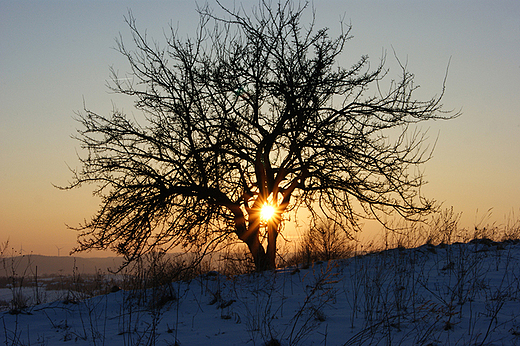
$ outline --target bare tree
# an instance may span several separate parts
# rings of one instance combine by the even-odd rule
[[[87,183],[97,184],[96,192],[102,199],[100,209],[92,219],[79,226],[78,250],[111,248],[131,259],[156,247],[199,246],[201,251],[210,251],[223,239],[235,236],[247,244],[259,271],[275,267],[276,243],[286,213],[304,207],[314,213],[322,213],[356,228],[360,217],[380,217],[381,213],[396,212],[407,218],[419,217],[432,209],[432,203],[418,193],[424,182],[421,175],[411,169],[429,159],[431,151],[420,147],[426,137],[421,132],[407,130],[412,124],[430,119],[449,118],[455,115],[441,111],[442,94],[425,101],[414,100],[414,76],[402,66],[402,75],[383,92],[379,84],[387,72],[382,63],[372,71],[365,55],[349,69],[337,66],[338,59],[350,37],[350,26],[344,25],[338,37],[330,38],[327,29],[315,29],[313,10],[309,26],[301,23],[308,5],[296,5],[290,0],[274,4],[262,0],[251,12],[217,6],[223,15],[217,15],[207,7],[199,8],[200,24],[194,39],[181,39],[173,27],[168,31],[164,48],[139,31],[131,13],[126,20],[133,35],[131,49],[119,38],[118,49],[128,60],[132,72],[122,77],[112,69],[111,90],[136,98],[135,105],[145,115],[138,121],[117,110],[105,117],[87,109],[78,116],[82,126],[76,137],[88,155],[81,158],[82,168],[76,172],[68,189]],[[269,206],[275,215],[263,218],[263,206]]]

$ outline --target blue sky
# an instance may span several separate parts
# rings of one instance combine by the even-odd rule
[[[114,105],[132,113],[132,99],[109,93],[106,87],[110,65],[121,71],[127,71],[128,65],[114,49],[116,36],[120,33],[127,39],[130,35],[123,18],[131,9],[140,28],[146,29],[149,35],[161,39],[163,30],[170,22],[179,27],[179,32],[190,35],[196,26],[198,18],[194,1],[104,1],[84,0],[0,1],[0,242],[8,241],[15,248],[48,255],[57,254],[57,246],[64,253],[74,246],[76,235],[64,224],[75,225],[94,214],[99,201],[91,195],[91,187],[70,191],[58,191],[52,184],[65,185],[70,178],[68,167],[77,168],[77,143],[71,138],[77,126],[73,117],[84,105],[99,113],[108,113]],[[437,141],[433,159],[423,167],[429,184],[422,189],[424,193],[463,213],[462,222],[470,228],[476,217],[493,207],[493,219],[501,223],[509,212],[520,213],[520,4],[516,1],[315,1],[317,27],[329,26],[332,33],[337,32],[340,18],[353,25],[353,38],[346,47],[341,63],[348,66],[367,53],[375,66],[385,51],[391,76],[398,77],[399,70],[393,57],[394,51],[415,75],[420,88],[417,95],[427,98],[441,92],[445,71],[451,58],[444,101],[446,109],[462,110],[463,114],[455,120],[423,124],[422,128],[429,131],[431,142]],[[246,9],[257,1],[239,1]],[[223,5],[232,6],[233,1],[223,0]]]

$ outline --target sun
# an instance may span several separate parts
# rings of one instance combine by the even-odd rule
[[[265,203],[262,207],[260,211],[260,216],[261,220],[265,222],[268,221],[272,218],[275,213],[275,207],[267,203]]]

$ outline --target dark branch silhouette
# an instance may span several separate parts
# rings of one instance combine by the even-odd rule
[[[360,217],[378,218],[394,211],[411,220],[432,210],[433,203],[419,195],[424,178],[415,168],[430,158],[431,150],[422,148],[426,135],[413,129],[416,122],[457,116],[441,109],[442,94],[425,101],[414,100],[414,77],[403,65],[400,80],[392,81],[386,93],[381,90],[380,82],[387,74],[383,61],[374,69],[370,69],[366,55],[350,68],[338,67],[338,59],[350,37],[350,26],[344,26],[339,37],[331,38],[327,29],[316,29],[313,22],[305,26],[300,22],[308,6],[299,6],[288,0],[272,5],[264,0],[251,13],[219,7],[225,14],[219,17],[207,7],[199,9],[200,25],[194,39],[181,39],[171,27],[164,48],[139,31],[131,13],[126,20],[132,34],[132,50],[119,38],[117,48],[128,60],[132,71],[125,78],[112,70],[111,90],[134,97],[136,108],[143,111],[144,119],[137,121],[116,110],[106,117],[85,109],[79,116],[81,128],[77,137],[88,156],[81,158],[82,168],[75,173],[71,188],[87,183],[96,184],[96,192],[102,199],[99,212],[81,226],[78,250],[111,248],[131,260],[157,247],[168,249],[179,246],[209,251],[222,241],[235,236],[247,244],[258,270],[275,268],[277,238],[286,213],[301,207],[357,229]],[[265,202],[275,206],[274,218],[261,220],[260,211]]]

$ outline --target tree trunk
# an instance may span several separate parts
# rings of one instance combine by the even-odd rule
[[[268,269],[276,269],[276,243],[278,234],[277,229],[278,229],[277,225],[276,225],[271,222],[269,222],[268,227],[268,238],[267,253],[266,253],[268,264]]]
[[[253,258],[255,265],[255,269],[257,272],[264,271],[269,269],[269,263],[267,255],[265,251],[258,238],[259,237],[250,237],[252,238],[245,241]]]
[[[257,272],[275,269],[276,267],[276,241],[278,234],[278,224],[270,222],[268,226],[268,239],[267,252],[264,248],[260,241],[260,224],[259,220],[257,221],[250,220],[249,227],[246,228],[245,224],[240,222],[238,223],[237,232],[239,239],[246,243],[254,261],[255,269]]]

